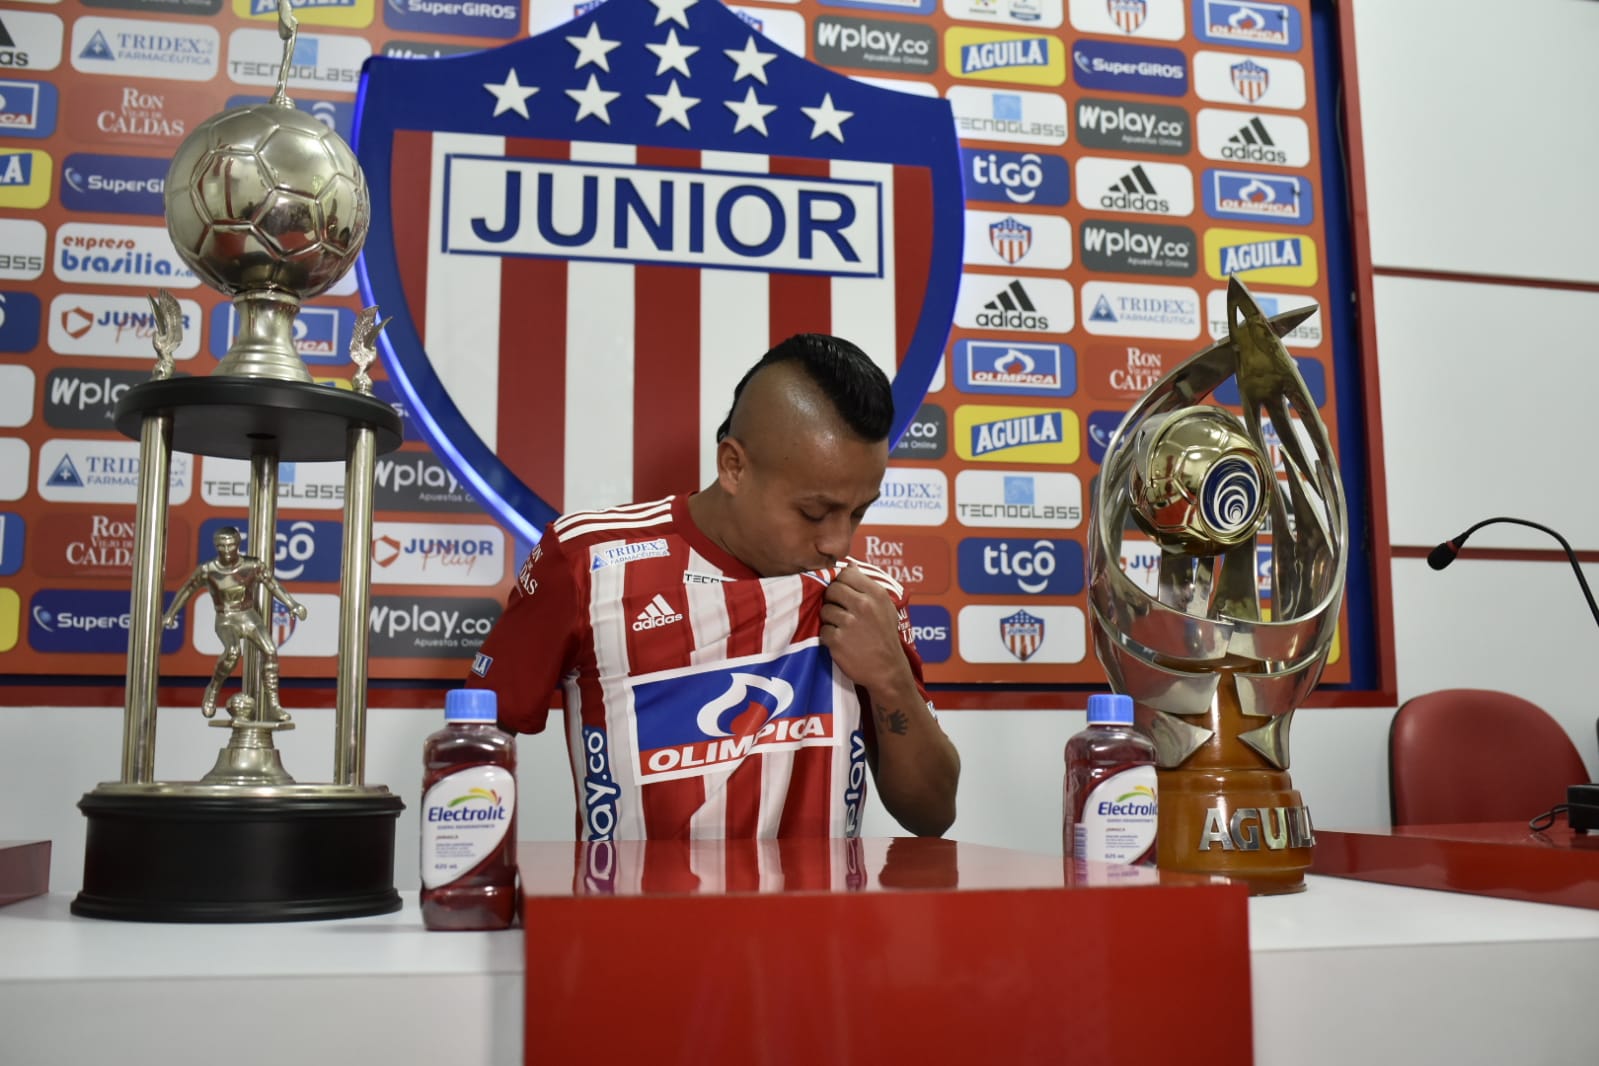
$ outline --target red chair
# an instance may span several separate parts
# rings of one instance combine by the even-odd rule
[[[1458,689],[1432,692],[1409,699],[1399,709],[1391,725],[1389,741],[1389,776],[1392,825],[1526,821],[1566,801],[1565,786],[1591,781],[1581,756],[1563,727],[1543,709],[1520,697],[1492,690]]]

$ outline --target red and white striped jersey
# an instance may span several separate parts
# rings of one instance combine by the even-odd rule
[[[866,747],[872,726],[866,695],[837,668],[819,639],[821,605],[837,569],[764,579],[720,549],[693,524],[684,495],[652,502],[565,515],[553,522],[524,565],[504,613],[478,654],[469,684],[498,691],[501,725],[522,732],[541,732],[556,685],[564,690],[567,740],[577,796],[580,840],[857,835],[867,789]],[[900,611],[902,644],[920,689],[923,670],[911,639],[903,589],[881,570],[851,559],[891,592]]]

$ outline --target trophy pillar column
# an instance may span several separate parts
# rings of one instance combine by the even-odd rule
[[[251,462],[249,512],[247,535],[248,550],[275,573],[276,543],[276,518],[278,491],[279,460],[276,454],[261,452],[252,455]],[[242,690],[264,714],[276,703],[276,678],[269,687],[265,676],[266,660],[259,650],[246,643],[243,657]],[[256,589],[254,607],[270,632],[272,626],[274,603],[270,589],[263,583]]]
[[[370,426],[355,425],[348,432],[340,609],[340,633],[336,696],[334,784],[358,786],[363,785],[369,634],[374,479],[375,475],[375,432]]]
[[[135,539],[121,777],[123,783],[148,783],[153,781],[159,654],[162,632],[161,578],[165,566],[172,421],[171,413],[162,412],[146,416],[141,424],[139,492],[136,508]]]

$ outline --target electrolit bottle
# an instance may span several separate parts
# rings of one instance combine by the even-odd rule
[[[457,930],[505,929],[512,924],[517,904],[515,740],[496,726],[497,696],[492,690],[460,689],[447,692],[444,728],[428,736],[424,746],[421,865],[421,910],[428,929]]]
[[[1064,825],[1064,852],[1074,859],[1117,865],[1154,864],[1157,820],[1157,782],[1154,745],[1135,728],[1133,699],[1123,694],[1093,694],[1088,699],[1087,728],[1070,739],[1065,748]]]

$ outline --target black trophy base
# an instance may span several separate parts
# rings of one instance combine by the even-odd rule
[[[295,921],[366,916],[394,912],[402,906],[393,884],[395,826],[403,804],[398,797],[383,793],[356,796],[230,797],[90,792],[78,804],[88,819],[83,888],[70,907],[79,916],[130,921],[215,923]]]

